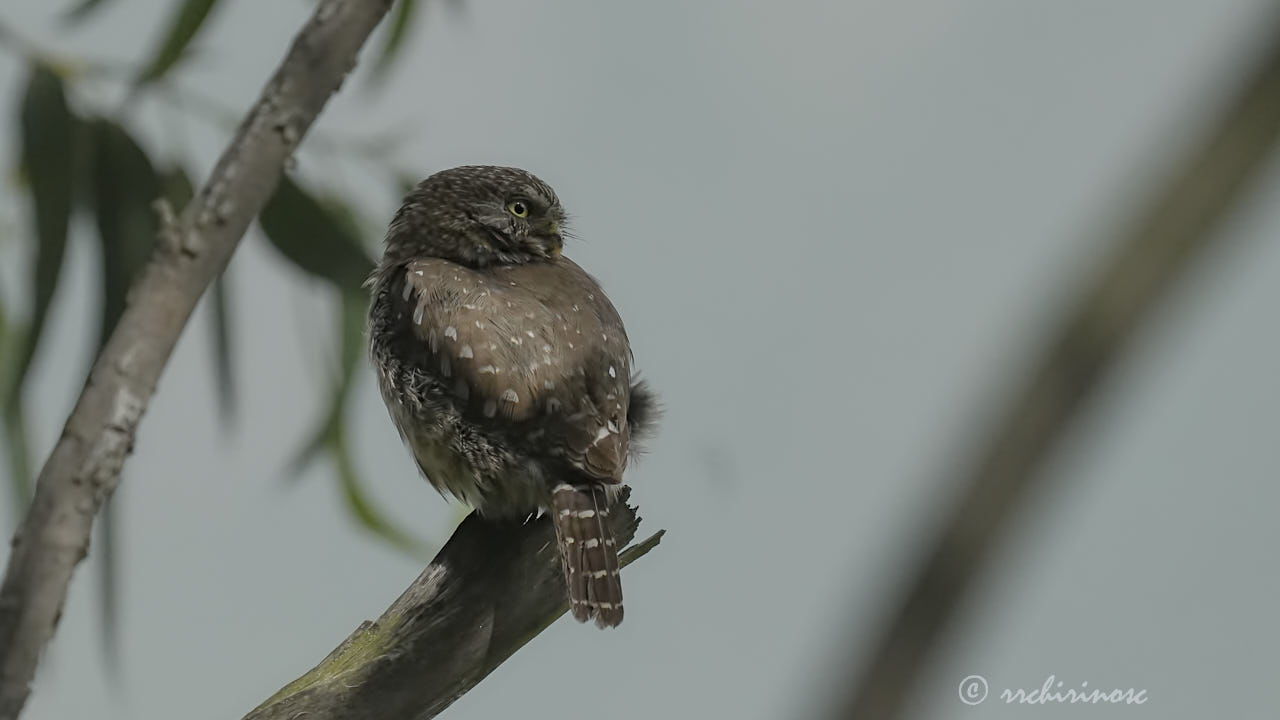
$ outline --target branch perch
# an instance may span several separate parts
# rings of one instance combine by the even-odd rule
[[[1263,55],[1242,79],[1238,93],[1226,105],[1217,122],[1174,171],[1133,224],[1118,235],[1115,250],[1071,307],[1065,308],[1059,325],[1002,415],[957,481],[964,490],[930,543],[928,551],[895,604],[889,623],[837,717],[886,719],[898,717],[935,644],[949,624],[975,576],[983,569],[1004,528],[1033,483],[1044,480],[1043,467],[1055,448],[1079,420],[1140,329],[1154,317],[1162,302],[1222,235],[1216,229],[1240,201],[1261,170],[1280,133],[1280,14],[1275,15]]]
[[[499,524],[482,520],[474,512],[463,521],[443,549],[415,581],[375,622],[366,622],[316,666],[246,716],[245,720],[339,720],[363,718],[410,718],[422,720],[433,718],[569,609],[553,528],[546,516],[525,524]],[[624,544],[632,540],[641,520],[623,496],[610,517],[615,535]],[[659,544],[662,531],[621,553],[621,564],[625,566]]]
[[[355,64],[357,52],[392,4],[392,0],[323,0],[294,40],[287,54],[238,129],[206,183],[181,215],[165,224],[155,254],[131,289],[128,305],[91,370],[89,378],[39,478],[34,498],[16,535],[0,594],[0,720],[15,720],[25,703],[39,657],[55,630],[74,568],[87,554],[93,520],[118,483],[121,468],[133,445],[137,427],[181,332],[205,288],[226,265],[246,229],[272,193],[284,165],[326,103]]]

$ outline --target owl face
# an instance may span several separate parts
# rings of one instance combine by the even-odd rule
[[[406,198],[390,229],[387,239],[387,256],[398,258],[435,256],[473,267],[553,260],[561,253],[566,215],[554,191],[534,175],[520,169],[490,166],[464,166],[436,173],[420,183]]]

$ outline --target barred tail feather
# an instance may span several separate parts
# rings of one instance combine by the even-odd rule
[[[612,627],[621,623],[623,616],[622,594],[616,543],[608,523],[609,507],[605,488],[595,484],[574,485],[562,483],[553,488],[551,512],[558,539],[572,615],[581,623],[593,618],[599,627]]]

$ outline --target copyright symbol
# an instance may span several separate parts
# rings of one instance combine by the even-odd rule
[[[959,685],[959,695],[960,699],[964,704],[972,706],[981,704],[987,696],[988,692],[988,684],[986,679],[980,675],[970,675],[962,680]]]

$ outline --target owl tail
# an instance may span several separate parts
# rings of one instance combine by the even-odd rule
[[[612,627],[621,623],[623,616],[622,594],[616,543],[608,521],[609,509],[605,488],[595,484],[573,485],[562,483],[553,488],[551,513],[557,536],[572,614],[581,623],[594,617],[597,627]]]

